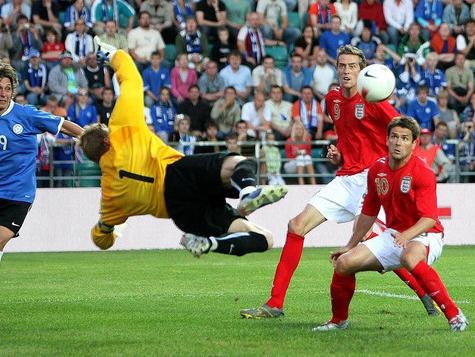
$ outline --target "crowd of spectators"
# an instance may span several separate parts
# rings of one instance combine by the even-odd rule
[[[264,141],[260,155],[262,160],[261,171],[264,182],[283,182],[280,173],[298,173],[298,183],[316,183],[313,173],[326,173],[335,169],[311,159],[323,153],[307,140],[337,139],[331,122],[322,108],[322,99],[337,81],[335,62],[338,47],[349,43],[361,49],[370,63],[383,63],[393,70],[397,79],[396,89],[390,100],[399,111],[413,116],[425,131],[421,141],[421,154],[438,175],[440,183],[450,180],[456,163],[466,172],[475,171],[475,104],[474,81],[475,61],[475,0],[362,0],[358,2],[347,0],[179,0],[0,0],[0,59],[13,65],[18,70],[20,85],[16,102],[32,104],[66,117],[82,126],[97,122],[107,124],[119,91],[112,69],[96,61],[93,38],[96,34],[105,42],[129,52],[143,77],[145,110],[144,117],[152,131],[187,155],[198,152],[237,151],[250,156],[255,156],[254,141]],[[50,154],[42,143],[68,142],[68,137],[40,139],[40,163]],[[74,158],[74,151],[56,148],[53,153],[56,161]],[[199,146],[195,142],[226,141],[226,145]],[[69,174],[70,165],[57,165],[57,174]],[[447,143],[448,139],[459,139],[459,144]],[[274,140],[286,143],[276,147]],[[461,160],[454,162],[458,151]]]

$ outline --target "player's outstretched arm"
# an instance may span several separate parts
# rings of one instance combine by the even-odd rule
[[[114,232],[114,226],[107,225],[99,221],[93,228],[91,231],[91,237],[95,245],[101,249],[105,250],[111,247],[114,243],[117,237],[117,236]]]
[[[73,137],[78,137],[83,133],[84,129],[75,123],[65,119],[61,128],[60,132],[66,135]]]

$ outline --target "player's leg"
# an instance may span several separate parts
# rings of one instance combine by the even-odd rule
[[[17,236],[20,229],[23,224],[29,210],[32,204],[26,202],[22,202],[0,199],[0,262],[3,255],[4,248],[11,239]]]
[[[3,252],[4,248],[10,239],[14,237],[15,233],[8,228],[3,226],[0,226],[0,261],[1,261],[3,254]]]
[[[355,273],[361,271],[382,271],[383,267],[377,258],[370,249],[363,244],[360,244],[338,258],[334,264],[335,267],[330,289],[332,309],[332,319],[317,326],[312,330],[317,331],[326,331],[342,329],[346,329],[348,325],[349,306],[356,287],[356,282]]]
[[[221,169],[221,177],[224,187],[231,188],[229,197],[240,197],[240,202],[237,209],[242,216],[246,216],[259,208],[277,201],[284,197],[289,190],[284,186],[271,186],[257,187],[257,180],[256,176],[257,170],[257,163],[254,159],[250,159],[238,155],[228,156],[224,159]]]
[[[468,323],[464,315],[451,298],[448,293],[446,288],[437,272],[429,265],[441,254],[442,248],[442,243],[436,244],[442,239],[434,235],[417,238],[408,243],[407,247],[403,251],[400,258],[401,264],[410,271],[419,283],[432,298],[441,308],[448,321],[452,331],[464,331]]]

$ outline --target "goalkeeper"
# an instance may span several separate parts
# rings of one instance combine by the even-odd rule
[[[120,85],[120,94],[110,119],[109,128],[100,124],[88,125],[80,138],[80,146],[89,159],[98,163],[102,171],[101,186],[102,190],[100,219],[91,232],[94,243],[101,249],[109,249],[116,239],[113,226],[124,223],[130,216],[150,214],[158,218],[171,218],[184,233],[181,244],[195,256],[213,251],[220,253],[240,256],[252,252],[263,252],[272,247],[272,237],[270,232],[246,220],[245,216],[262,206],[275,202],[285,196],[287,188],[283,186],[269,186],[257,188],[255,175],[257,168],[256,161],[234,154],[209,154],[184,157],[181,153],[166,145],[148,129],[144,119],[143,81],[131,57],[125,52],[103,43],[96,36],[96,48],[107,51],[106,56],[115,72]],[[236,210],[226,203],[225,197],[241,199]]]

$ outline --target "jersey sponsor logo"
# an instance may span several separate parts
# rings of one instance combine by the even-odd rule
[[[384,173],[378,173],[377,176],[380,177],[386,177],[387,175],[387,174],[383,172]]]
[[[384,178],[376,178],[375,181],[377,189],[377,192],[379,196],[383,196],[387,194],[389,189],[389,183],[387,179],[387,178],[382,177]]]
[[[23,126],[20,124],[15,124],[12,129],[14,133],[18,135],[22,133],[23,131]]]
[[[411,184],[412,178],[411,176],[404,176],[401,181],[400,190],[401,192],[405,194],[409,192],[411,188]]]
[[[355,107],[355,117],[360,120],[363,119],[364,115],[365,115],[365,111],[364,104],[356,104]]]
[[[340,104],[336,102],[334,104],[334,119],[337,120],[340,118]]]

